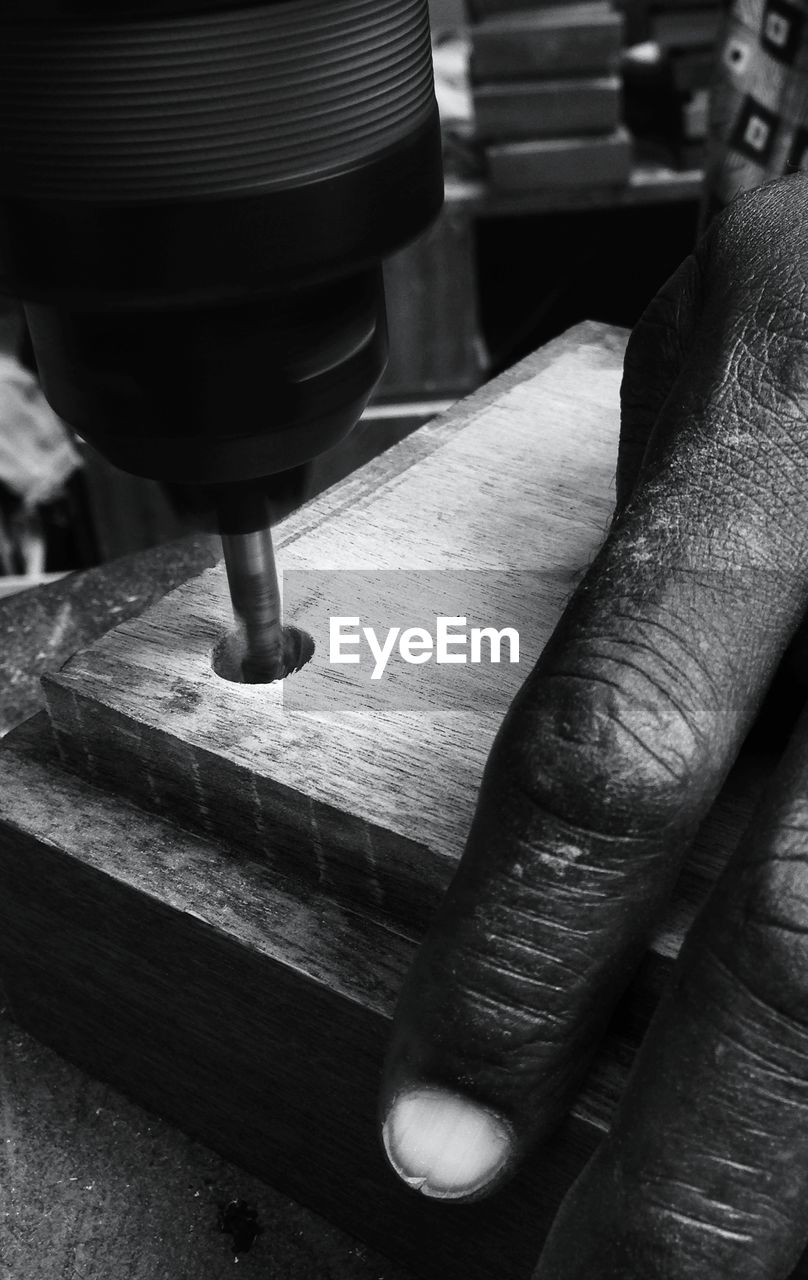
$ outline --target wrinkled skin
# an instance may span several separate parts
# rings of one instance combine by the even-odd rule
[[[511,1122],[516,1138],[515,1161],[553,1128],[574,1096],[597,1042],[676,879],[687,846],[723,781],[808,610],[808,177],[797,175],[736,201],[654,301],[630,340],[623,382],[617,513],[611,533],[508,715],[491,754],[461,866],[406,982],[398,1008],[383,1090],[382,1111],[411,1083],[436,1082],[494,1108]],[[672,986],[650,1028],[612,1134],[567,1197],[539,1264],[539,1280],[701,1280],[709,1276],[770,1280],[788,1276],[808,1236],[808,719],[802,717],[762,809],[686,944]]]

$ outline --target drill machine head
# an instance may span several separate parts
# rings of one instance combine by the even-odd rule
[[[421,232],[439,210],[443,195],[439,126],[433,86],[427,0],[161,0],[5,0],[0,17],[0,289],[23,299],[45,395],[58,413],[113,463],[130,472],[164,481],[218,486],[251,482],[298,467],[332,446],[353,428],[384,368],[387,348],[381,260]]]

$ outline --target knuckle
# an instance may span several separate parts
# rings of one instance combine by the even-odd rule
[[[522,755],[520,784],[536,806],[604,836],[642,836],[660,832],[678,822],[689,801],[695,800],[709,753],[703,729],[692,709],[677,695],[675,681],[665,675],[662,661],[650,650],[624,642],[612,645],[609,659],[598,658],[599,671],[590,670],[579,676],[556,671],[539,680],[534,705],[533,748]]]
[[[800,387],[805,386],[805,362],[803,355],[808,287],[808,251],[805,244],[803,207],[808,191],[804,173],[750,192],[728,207],[711,226],[696,253],[707,285],[705,295],[714,303],[712,318],[716,329],[731,345],[729,351],[734,373],[747,371],[752,392],[759,383]]]

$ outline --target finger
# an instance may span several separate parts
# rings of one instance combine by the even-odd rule
[[[614,1003],[627,982],[675,880],[685,849],[726,775],[800,615],[808,590],[808,494],[805,429],[808,402],[803,277],[793,270],[776,273],[755,219],[752,233],[732,230],[744,259],[744,289],[727,272],[711,285],[690,354],[656,424],[659,451],[644,464],[642,481],[504,722],[491,755],[462,863],[404,986],[396,1016],[382,1094],[383,1136],[390,1161],[401,1177],[427,1195],[461,1199],[487,1192],[507,1175],[524,1150],[550,1130],[572,1099]],[[766,361],[774,361],[783,395],[774,396]],[[785,250],[794,260],[799,216]]]
[[[780,1280],[790,1274],[808,1239],[808,718],[803,718],[765,804],[684,947],[673,986],[652,1020],[610,1137],[565,1200],[542,1257],[536,1280],[701,1280],[705,1276],[732,1276],[736,1280]]]
[[[701,305],[701,274],[697,258],[692,255],[684,261],[651,302],[632,333],[627,347],[621,389],[621,423],[617,470],[617,511],[622,510],[634,489],[653,429],[667,399],[680,374],[690,349]]]

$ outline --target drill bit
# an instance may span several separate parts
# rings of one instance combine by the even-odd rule
[[[219,522],[229,588],[234,612],[242,627],[245,652],[242,661],[242,674],[245,682],[253,683],[270,682],[284,675],[284,647],[280,591],[271,534],[269,505],[265,494],[254,486],[231,486],[221,494],[218,503]]]

